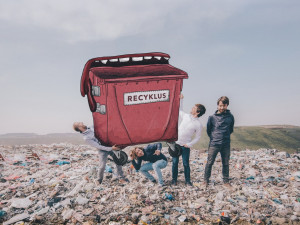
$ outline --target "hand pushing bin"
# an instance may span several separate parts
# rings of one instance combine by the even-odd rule
[[[107,57],[102,57],[90,59],[86,64],[84,68],[81,80],[81,96],[87,95],[89,106],[93,116],[95,135],[102,144],[110,146],[115,144],[121,146],[126,146],[159,141],[165,141],[169,142],[176,141],[178,137],[178,118],[180,101],[179,96],[182,89],[183,79],[188,77],[187,73],[179,69],[169,65],[169,55],[164,53],[147,53],[143,54],[132,54]]]

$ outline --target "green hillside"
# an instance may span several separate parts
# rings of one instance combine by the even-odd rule
[[[248,149],[256,150],[262,148],[272,148],[282,151],[286,151],[291,153],[300,150],[300,127],[296,126],[256,126],[250,127],[252,126],[244,126],[240,127],[235,127],[234,132],[231,137],[232,142],[231,147],[237,150],[241,150]],[[85,144],[84,140],[83,140],[81,135],[77,133],[70,133],[54,134],[40,135],[27,133],[25,134],[10,134],[0,135],[0,145],[11,145],[34,144],[45,144],[60,143],[65,142],[75,144]],[[204,128],[200,141],[192,148],[197,149],[204,150],[208,148],[209,139],[206,133],[206,131]]]
[[[234,132],[231,136],[231,147],[238,150],[251,149],[255,150],[261,148],[272,148],[282,151],[286,151],[290,153],[295,152],[300,149],[300,127],[294,126],[256,126],[250,127],[244,126],[242,127],[235,127]],[[201,139],[194,147],[196,149],[207,149],[209,141],[209,139],[206,133],[206,130],[204,129],[202,134]]]

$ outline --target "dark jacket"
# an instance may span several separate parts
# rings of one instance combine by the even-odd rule
[[[226,110],[224,113],[218,114],[217,115],[217,110],[214,115],[210,116],[209,116],[207,124],[207,133],[210,138],[210,146],[230,145],[230,136],[233,131],[234,127],[234,118],[232,114],[231,115],[230,110]]]
[[[162,148],[162,144],[160,143],[156,143],[154,144],[150,144],[145,147],[144,146],[143,152],[144,150],[144,154],[143,156],[138,158],[137,161],[137,162],[134,160],[132,160],[132,165],[136,168],[134,169],[139,170],[141,166],[142,161],[148,161],[152,163],[153,163],[157,161],[162,159],[167,161],[167,160],[166,156],[161,153],[159,154],[161,155],[154,155],[155,151],[157,150],[161,150]]]

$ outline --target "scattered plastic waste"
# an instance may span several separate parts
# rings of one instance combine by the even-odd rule
[[[164,217],[165,219],[169,220],[170,219],[170,215],[169,214],[165,214]]]
[[[62,165],[69,164],[71,163],[67,161],[59,161],[55,164],[60,166]]]
[[[15,175],[11,175],[7,177],[4,177],[5,180],[16,180],[20,178],[22,176]]]
[[[35,179],[33,177],[29,182],[29,184],[33,184],[35,181]]]
[[[7,213],[5,211],[1,210],[0,211],[0,218],[6,215]]]
[[[33,202],[28,198],[14,198],[12,199],[11,200],[11,207],[18,208],[28,208]]]
[[[220,218],[221,222],[226,222],[224,223],[230,224],[231,222],[231,218],[229,217],[221,216]]]
[[[49,199],[47,204],[48,206],[52,206],[56,203],[60,202],[62,199],[62,197],[55,197],[50,199]]]
[[[173,209],[181,213],[184,213],[185,215],[186,211],[186,210],[181,207],[174,207]]]
[[[106,165],[105,168],[105,172],[112,173],[113,173],[113,171],[111,167],[112,166]]]
[[[27,213],[21,213],[23,214],[19,214],[13,217],[7,221],[4,222],[3,225],[9,225],[25,219],[31,216]]]
[[[173,200],[175,200],[173,196],[171,195],[173,194],[165,193],[165,198],[172,201]]]
[[[277,199],[273,199],[274,202],[279,204],[283,204],[282,203],[281,201]]]
[[[80,195],[76,198],[76,202],[81,205],[83,205],[89,202],[89,199],[85,198]]]
[[[180,163],[177,186],[171,186],[172,164],[167,148],[161,149],[169,160],[168,166],[161,171],[166,185],[162,188],[145,179],[142,173],[136,172],[129,162],[123,166],[124,175],[131,182],[123,184],[111,174],[116,171],[114,163],[110,161],[106,166],[106,172],[102,183],[98,185],[97,180],[99,164],[96,149],[86,145],[59,144],[45,145],[0,146],[0,151],[5,160],[0,161],[0,224],[82,224],[86,225],[107,224],[214,224],[258,224],[262,225],[273,224],[300,224],[300,197],[299,193],[300,183],[299,161],[300,153],[292,153],[288,154],[271,149],[232,151],[230,162],[230,178],[231,188],[224,187],[222,179],[222,163],[219,156],[215,162],[210,183],[207,187],[203,184],[203,177],[207,156],[206,152],[191,151],[190,159],[192,187],[185,186],[183,167]],[[129,148],[123,150],[128,153]],[[155,176],[155,172],[149,171]]]
[[[188,218],[184,215],[181,216],[177,219],[181,222],[183,222]]]

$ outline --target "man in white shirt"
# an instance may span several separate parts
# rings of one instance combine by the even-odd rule
[[[81,122],[75,122],[73,125],[74,130],[81,133],[86,143],[98,149],[99,157],[99,168],[98,177],[97,181],[101,184],[103,180],[103,177],[107,160],[108,155],[110,154],[112,150],[122,150],[114,144],[112,147],[103,146],[99,141],[94,135],[94,128],[92,127],[88,127]],[[116,165],[117,171],[117,176],[120,180],[118,181],[123,182],[128,182],[128,179],[124,177],[122,166],[118,165]]]
[[[176,143],[181,146],[182,152],[182,158],[184,169],[185,181],[186,185],[192,186],[190,178],[190,167],[189,165],[190,149],[193,145],[199,141],[201,136],[201,132],[203,127],[199,119],[206,111],[206,108],[201,104],[195,104],[190,113],[186,113],[182,110],[183,106],[182,107],[183,100],[183,96],[181,93],[180,97],[181,101],[180,106],[179,121],[181,121],[179,125],[178,132],[178,140]],[[177,185],[178,169],[179,156],[171,158],[173,162],[172,165],[172,185]],[[192,140],[192,138],[195,134],[195,136]]]

